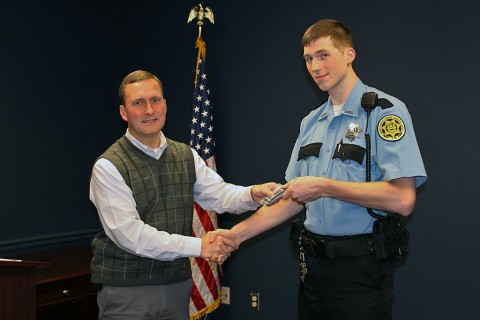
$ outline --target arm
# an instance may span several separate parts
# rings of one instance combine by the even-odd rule
[[[283,186],[287,189],[282,197],[285,199],[291,197],[296,200],[303,203],[309,202],[324,197],[332,198],[360,205],[369,208],[395,213],[405,216],[410,215],[414,208],[416,200],[416,192],[415,177],[400,178],[392,180],[388,182],[350,182],[333,180],[325,178],[309,176],[296,178]]]
[[[226,212],[238,214],[249,211],[258,209],[258,204],[261,200],[269,195],[278,188],[278,184],[272,182],[250,187],[239,186],[225,182],[221,176],[205,164],[204,160],[200,157],[196,151],[191,149],[194,157],[196,174],[197,179],[194,185],[194,199],[200,206],[206,210],[214,211],[218,213],[222,213]]]
[[[286,200],[282,200],[276,204],[269,207],[265,206],[261,208],[255,213],[246,219],[236,225],[231,229],[237,236],[237,241],[238,245],[251,238],[278,225],[299,213],[303,209],[303,205],[290,198]]]
[[[170,261],[181,257],[198,256],[207,257],[211,250],[207,247],[202,253],[202,239],[175,234],[160,231],[142,221],[136,209],[136,204],[131,191],[125,183],[117,169],[107,159],[100,159],[94,166],[90,183],[90,198],[96,207],[104,230],[108,237],[119,247],[127,252],[141,256],[159,260]],[[217,250],[221,244],[216,243]]]

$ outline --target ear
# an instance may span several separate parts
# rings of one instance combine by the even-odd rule
[[[345,50],[346,58],[347,56],[347,61],[348,63],[352,63],[355,59],[356,55],[356,53],[354,49],[350,47]]]
[[[119,111],[121,116],[124,121],[128,121],[127,113],[126,111],[126,107],[122,105],[119,106]]]

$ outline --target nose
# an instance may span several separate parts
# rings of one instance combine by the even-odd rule
[[[313,59],[311,65],[311,70],[314,72],[319,72],[322,68],[322,62],[318,59]]]
[[[147,114],[152,114],[153,112],[153,108],[152,104],[148,101],[147,100],[144,112]]]

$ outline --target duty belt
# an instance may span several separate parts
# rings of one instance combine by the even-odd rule
[[[320,256],[325,258],[346,257],[360,256],[374,254],[375,252],[373,237],[371,233],[367,234],[351,236],[324,236],[315,234],[303,229],[301,236],[301,242],[306,253],[313,256]]]

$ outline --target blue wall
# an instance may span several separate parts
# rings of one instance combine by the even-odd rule
[[[356,72],[365,83],[401,98],[410,110],[429,178],[425,187],[420,189],[415,214],[407,221],[411,237],[411,252],[406,262],[397,268],[395,319],[475,319],[477,315],[480,260],[475,246],[480,240],[477,201],[479,173],[465,160],[478,158],[478,102],[475,97],[479,71],[479,52],[477,15],[470,1],[462,0],[447,4],[435,2],[337,1],[246,1],[240,2],[219,1],[204,2],[214,10],[215,25],[207,24],[202,32],[206,41],[209,79],[215,111],[218,170],[228,182],[247,185],[267,181],[283,181],[284,172],[302,118],[323,99],[304,68],[300,39],[305,29],[320,18],[335,18],[345,23],[353,32],[357,50]],[[186,23],[189,11],[198,1],[131,1],[106,2],[73,0],[69,1],[29,1],[5,3],[0,11],[0,85],[4,147],[0,160],[4,171],[1,187],[0,255],[4,255],[75,243],[88,243],[99,227],[96,213],[88,199],[88,182],[91,166],[98,155],[125,131],[125,127],[118,115],[117,88],[124,75],[138,68],[154,71],[163,80],[169,108],[165,132],[170,138],[188,142],[195,59],[196,25]],[[288,239],[289,223],[285,224],[244,244],[224,265],[224,285],[231,287],[231,305],[222,305],[208,319],[295,319],[298,270]],[[250,311],[248,301],[251,290],[261,293],[261,311]],[[245,217],[221,216],[222,227],[230,227]]]

